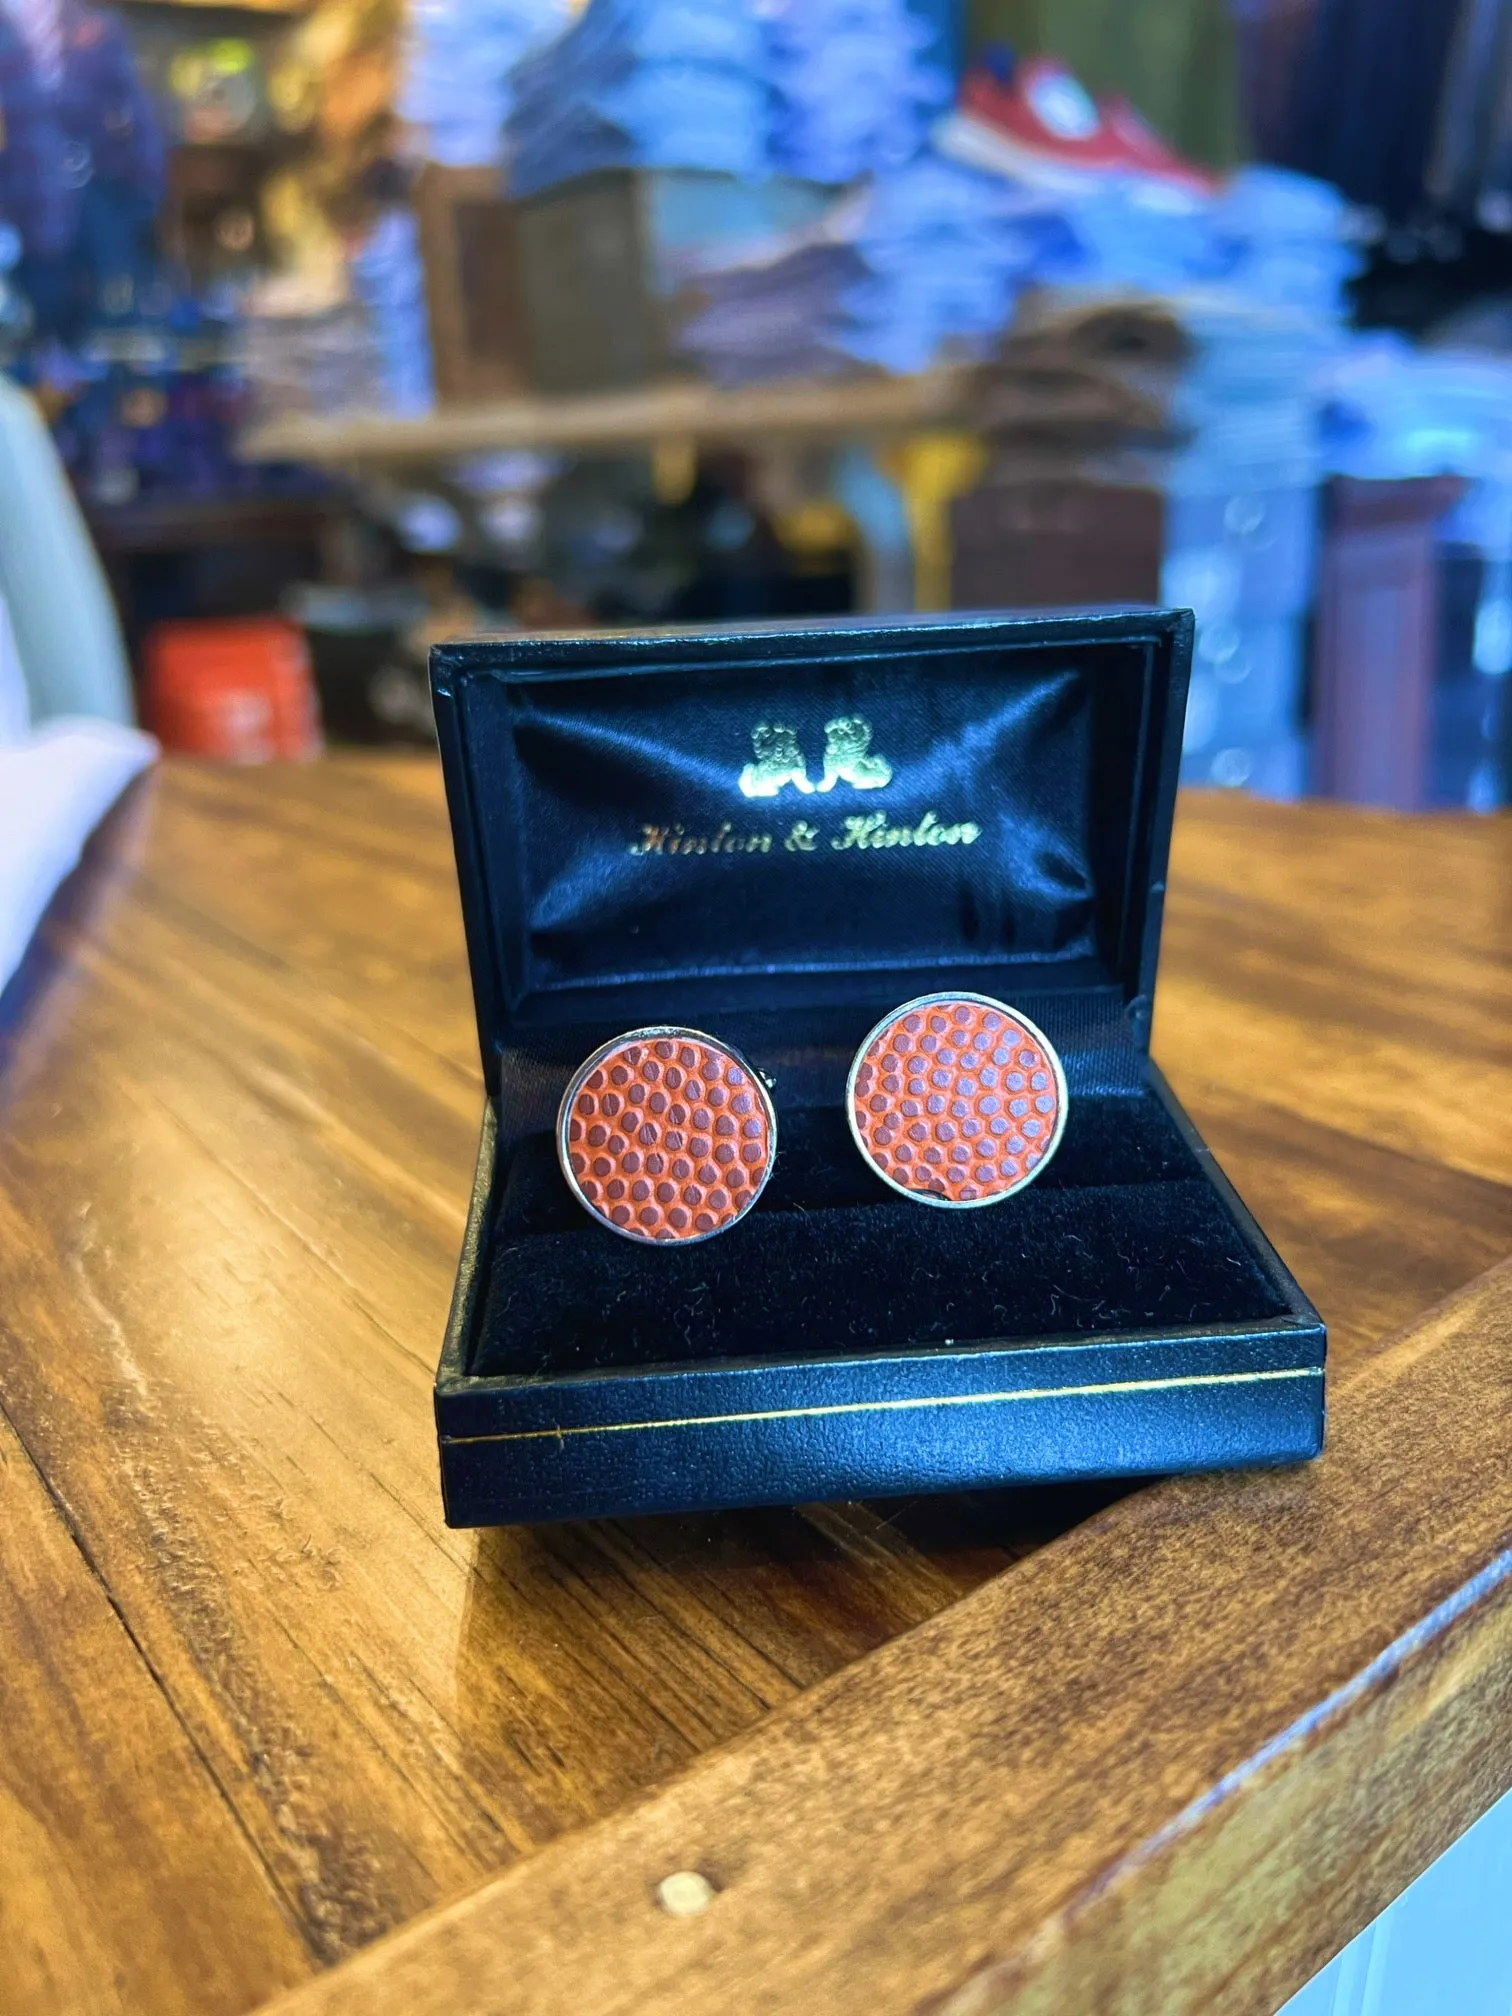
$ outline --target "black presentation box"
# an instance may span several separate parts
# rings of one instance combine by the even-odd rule
[[[435,1394],[446,1516],[454,1526],[736,1506],[1299,1461],[1322,1446],[1325,1329],[1231,1188],[1147,1054],[1192,632],[1189,613],[1145,611],[487,639],[437,648],[431,674],[462,895],[487,1093],[475,1187]],[[780,1128],[777,1166],[756,1208],[726,1234],[689,1246],[643,1246],[604,1230],[572,1198],[554,1159],[554,1114],[570,1071],[607,1037],[652,1023],[694,1026],[738,1047],[771,1079]],[[1064,1061],[1071,1107],[1060,1151],[1036,1183],[994,1208],[943,1212],[904,1199],[866,1169],[849,1136],[841,1102],[855,1046],[883,1014],[913,995],[959,986],[1013,1003],[1049,1033]]]

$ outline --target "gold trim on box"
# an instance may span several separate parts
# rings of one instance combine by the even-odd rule
[[[1238,1373],[1191,1375],[1155,1379],[819,1405],[678,1418],[579,1425],[479,1435],[442,1437],[447,1446],[539,1440],[563,1441],[569,1437],[740,1424],[765,1421],[1007,1403],[1303,1379],[1322,1379],[1321,1365]]]

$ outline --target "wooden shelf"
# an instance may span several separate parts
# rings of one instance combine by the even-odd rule
[[[914,431],[960,421],[970,372],[957,367],[908,378],[871,378],[846,381],[792,381],[728,391],[697,380],[675,380],[629,390],[570,396],[525,395],[501,401],[445,407],[411,419],[359,414],[286,420],[252,429],[242,439],[239,450],[246,458],[336,465],[421,463],[487,450],[528,449],[547,450],[634,449],[665,438],[746,445],[780,438],[818,442]]]
[[[123,0],[131,9],[146,8],[198,13],[239,13],[286,17],[299,17],[310,11],[315,0]]]
[[[85,509],[86,521],[101,553],[115,558],[209,546],[295,540],[308,535],[345,506],[341,494],[334,489],[320,492],[261,492],[249,495],[152,497],[117,506],[90,506]]]

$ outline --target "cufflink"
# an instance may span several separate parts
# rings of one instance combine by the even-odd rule
[[[557,1119],[558,1159],[569,1187],[581,1205],[608,1230],[643,1243],[695,1243],[729,1229],[750,1211],[768,1180],[776,1154],[777,1120],[765,1082],[740,1053],[695,1029],[653,1026],[629,1032],[597,1048],[575,1071],[564,1092]]]
[[[920,1203],[948,1208],[976,1208],[1004,1201],[1034,1180],[1056,1152],[1064,1130],[1069,1101],[1061,1061],[1045,1033],[1019,1011],[990,997],[966,992],[919,996],[890,1013],[865,1038],[850,1069],[845,1112],[861,1156],[892,1189]]]

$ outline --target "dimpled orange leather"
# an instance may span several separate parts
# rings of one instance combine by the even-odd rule
[[[1007,1196],[1030,1179],[1054,1142],[1062,1103],[1056,1074],[1042,1044],[1003,1011],[962,1000],[899,1011],[870,1042],[853,1081],[853,1112],[858,1137],[876,1168],[900,1188],[922,1197],[955,1204],[980,1204]]]
[[[770,1166],[773,1143],[767,1107],[746,1069],[715,1044],[679,1037],[626,1041],[595,1064],[571,1100],[566,1132],[570,1168],[588,1208],[624,1234],[654,1243],[705,1237],[736,1222],[752,1204]]]

